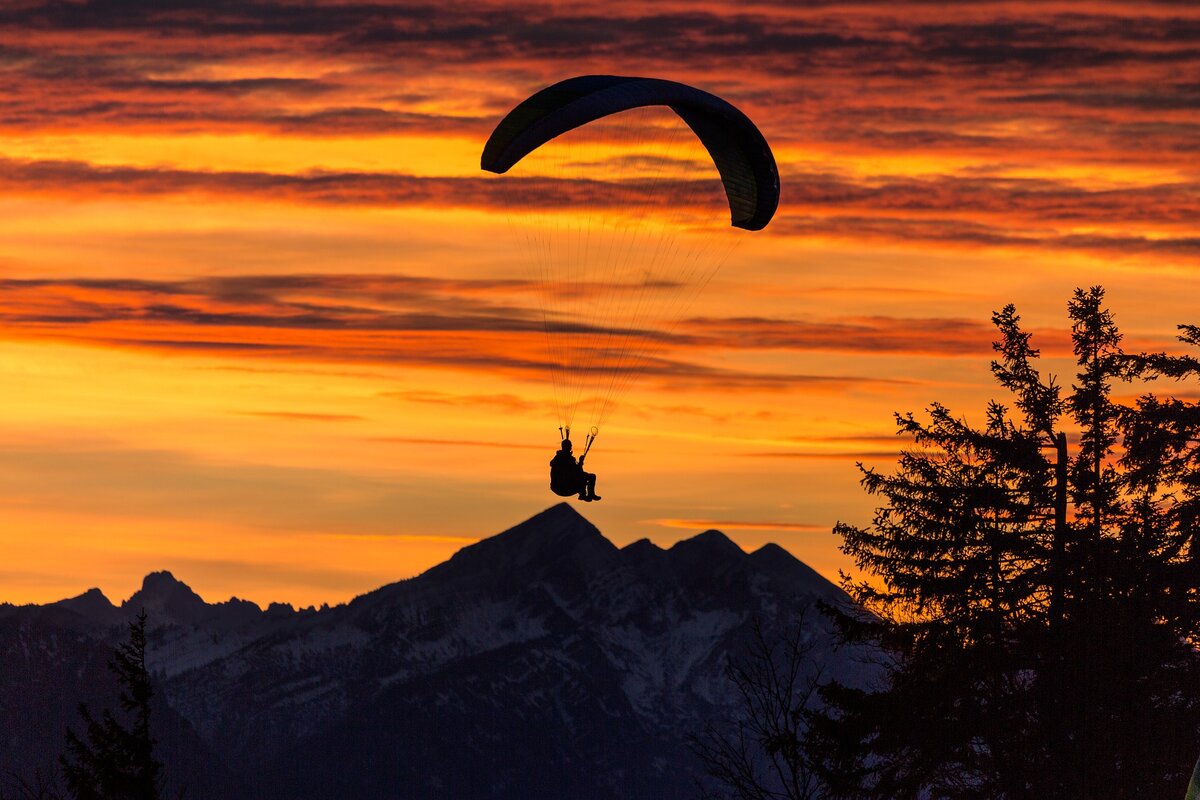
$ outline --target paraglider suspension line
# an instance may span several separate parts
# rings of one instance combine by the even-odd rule
[[[598,427],[592,427],[591,430],[587,436],[585,442],[585,447],[580,459],[581,460],[586,457],[598,433]]]

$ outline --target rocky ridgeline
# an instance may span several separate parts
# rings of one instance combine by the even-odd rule
[[[547,797],[680,798],[694,796],[699,767],[685,742],[709,720],[726,718],[738,708],[723,667],[741,651],[753,619],[779,631],[795,623],[816,600],[846,601],[841,591],[777,545],[746,553],[718,531],[708,531],[663,550],[646,539],[618,549],[569,505],[561,503],[498,535],[464,548],[446,562],[414,578],[380,588],[345,605],[301,610],[274,604],[265,610],[246,600],[208,603],[168,572],[151,573],[137,592],[117,608],[98,589],[48,606],[0,607],[0,724],[8,740],[0,751],[0,771],[52,763],[79,699],[104,706],[112,688],[103,664],[126,619],[144,607],[151,619],[150,661],[160,689],[160,751],[176,784],[187,784],[189,797],[327,798],[428,797]],[[861,660],[833,649],[831,632],[819,613],[803,615],[817,662],[830,674],[852,681],[866,679]]]

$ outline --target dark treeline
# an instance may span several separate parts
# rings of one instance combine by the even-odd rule
[[[973,426],[944,405],[933,403],[926,418],[897,414],[898,432],[914,441],[888,475],[861,465],[864,489],[882,500],[870,526],[837,525],[843,549],[868,578],[842,581],[861,609],[829,609],[845,642],[878,647],[886,678],[871,692],[826,681],[814,702],[806,684],[792,689],[794,741],[766,738],[757,742],[764,765],[783,758],[806,777],[804,794],[788,788],[765,769],[756,781],[723,781],[735,797],[956,798],[1182,798],[1200,743],[1200,407],[1200,360],[1194,357],[1127,352],[1099,287],[1077,291],[1068,306],[1077,372],[1068,389],[1038,370],[1039,355],[1012,305],[993,316],[999,334],[992,371],[1010,399],[989,404],[982,425]],[[1200,326],[1180,326],[1180,341],[1200,347]],[[723,751],[708,747],[713,775],[728,776],[730,764],[712,756]]]
[[[61,779],[54,773],[36,772],[31,776],[14,776],[0,787],[0,800],[102,800],[158,800],[162,795],[161,773],[163,768],[154,753],[155,741],[151,732],[153,685],[146,663],[146,632],[147,616],[143,610],[129,625],[129,639],[118,644],[108,665],[117,682],[120,711],[105,708],[97,718],[86,704],[80,703],[81,733],[69,728],[65,731],[65,748],[60,760]]]

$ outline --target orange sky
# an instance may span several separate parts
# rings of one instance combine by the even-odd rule
[[[606,500],[582,509],[619,545],[646,536],[664,545],[716,524],[747,548],[775,540],[831,578],[844,563],[829,531],[835,521],[867,522],[872,503],[857,487],[856,459],[887,468],[896,449],[890,415],[940,400],[977,421],[989,396],[990,312],[1012,301],[1064,377],[1065,304],[1074,286],[1104,284],[1119,324],[1136,347],[1170,347],[1176,323],[1200,323],[1200,166],[1200,13],[1187,3],[774,3],[530,3],[184,2],[156,11],[134,4],[17,1],[0,8],[0,381],[0,600],[43,603],[98,585],[114,598],[126,597],[149,569],[171,569],[206,597],[332,603],[417,572],[551,504],[545,467],[557,440],[551,377],[523,258],[497,180],[478,172],[479,152],[491,126],[521,97],[564,76],[594,72],[653,75],[689,82],[728,97],[756,121],[774,147],[784,184],[780,212],[767,231],[747,237],[668,340],[662,368],[625,393],[590,461]]]

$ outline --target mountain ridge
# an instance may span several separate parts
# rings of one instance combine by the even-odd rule
[[[462,549],[449,559],[412,578],[390,583],[334,607],[302,610],[235,599],[210,604],[168,571],[151,572],[131,597],[117,608],[97,589],[48,605],[0,612],[0,621],[29,632],[34,622],[98,643],[118,640],[124,619],[144,607],[151,615],[148,662],[169,712],[183,727],[171,741],[198,741],[214,773],[249,786],[247,795],[265,800],[374,797],[489,798],[507,800],[552,794],[601,798],[686,798],[695,788],[679,776],[701,773],[685,737],[736,711],[737,697],[725,674],[725,664],[740,652],[756,619],[775,632],[803,620],[822,668],[853,683],[863,676],[860,660],[835,650],[828,621],[804,613],[818,601],[846,601],[842,591],[778,546],[745,552],[720,531],[705,531],[664,549],[645,539],[618,548],[571,506],[561,503]],[[53,650],[34,650],[53,662]]]
[[[494,554],[493,544],[478,551],[480,545],[512,541],[512,534],[530,531],[540,533],[567,524],[569,537],[576,537],[575,542],[594,540],[606,543],[613,552],[663,553],[695,551],[699,547],[714,555],[723,554],[754,559],[762,563],[774,562],[782,566],[799,565],[809,572],[813,578],[840,592],[837,586],[777,543],[769,542],[753,551],[746,551],[719,529],[707,529],[663,547],[645,536],[618,548],[568,502],[554,505],[518,524],[499,533],[464,546],[445,561],[413,576],[384,584],[333,606],[326,603],[322,608],[344,607],[376,592],[418,579],[432,571],[467,560],[459,557],[468,552],[472,562],[481,557],[478,553]],[[1,603],[13,608],[52,607],[66,609],[94,619],[126,610],[160,611],[179,621],[200,606],[238,608],[251,606],[260,613],[280,613],[290,609],[295,613],[316,612],[314,605],[299,609],[289,602],[271,601],[265,607],[254,601],[239,598],[235,595],[224,601],[207,601],[170,570],[153,570],[143,577],[142,586],[116,605],[97,587],[90,587],[80,594],[43,604],[28,604],[23,606]],[[542,544],[564,544],[562,538]]]

